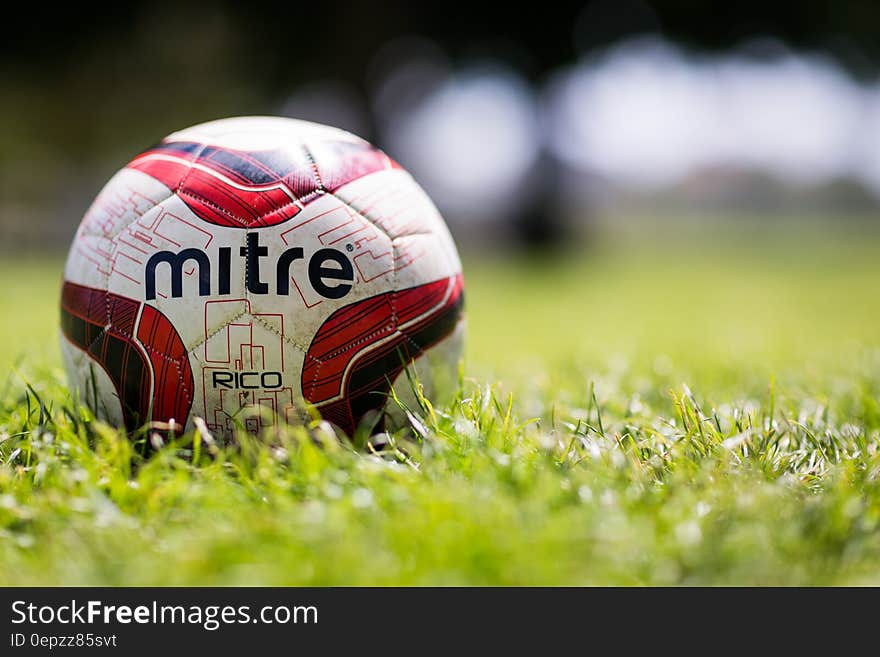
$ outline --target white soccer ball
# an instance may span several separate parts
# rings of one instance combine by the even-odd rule
[[[449,387],[455,379],[463,335],[463,281],[456,247],[438,211],[413,178],[388,156],[360,138],[334,128],[284,118],[244,117],[210,122],[176,132],[136,157],[107,183],[81,221],[66,262],[61,309],[62,346],[72,388],[106,420],[133,429],[151,420],[192,428],[194,417],[202,417],[213,432],[230,437],[237,425],[255,433],[277,422],[298,423],[309,405],[350,435],[369,411],[386,409],[390,387],[405,395],[410,391],[400,373],[409,365],[429,391]]]

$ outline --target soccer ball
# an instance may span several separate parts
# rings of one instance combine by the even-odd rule
[[[429,396],[454,386],[463,337],[463,281],[456,247],[437,209],[410,175],[383,152],[348,132],[312,123],[273,117],[241,117],[210,122],[176,132],[134,158],[107,183],[81,221],[67,259],[61,301],[62,350],[72,388],[107,421],[133,429],[148,421],[169,422],[191,429],[199,416],[213,432],[229,438],[237,426],[256,433],[279,422],[298,423],[310,407],[351,436],[357,426],[390,413],[389,390],[405,397],[414,393],[403,368],[411,367]]]

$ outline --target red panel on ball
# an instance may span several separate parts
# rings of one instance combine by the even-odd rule
[[[179,196],[195,214],[205,221],[216,225],[250,229],[280,224],[296,216],[304,206],[326,192],[331,192],[354,180],[383,169],[398,168],[397,164],[381,151],[365,142],[323,141],[308,146],[262,151],[243,151],[189,142],[162,143],[138,155],[128,166],[156,178]]]
[[[61,319],[62,332],[69,341],[88,354],[107,374],[113,384],[120,403],[126,428],[134,429],[147,420],[167,421],[172,418],[184,424],[188,417],[194,391],[193,376],[185,348],[177,332],[165,316],[157,310],[133,300],[103,290],[65,282],[62,290]]]
[[[138,327],[137,338],[149,355],[154,375],[153,396],[153,418],[162,421],[172,418],[182,424],[186,424],[194,393],[194,381],[187,351],[175,328],[163,314],[151,306],[144,305]]]
[[[390,385],[406,365],[452,332],[461,317],[463,306],[463,280],[461,274],[415,287],[374,296],[339,309],[328,318],[317,332],[306,354],[302,376],[302,386],[304,397],[319,408],[324,416],[350,434],[367,411],[380,408],[385,404]]]

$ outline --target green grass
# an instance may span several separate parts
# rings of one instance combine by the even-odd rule
[[[302,584],[880,584],[880,368],[879,239],[869,234],[730,231],[709,235],[652,233],[643,226],[641,234],[616,233],[583,251],[546,260],[466,260],[469,342],[463,389],[449,407],[415,409],[422,438],[393,437],[391,447],[378,455],[337,442],[319,424],[223,450],[202,437],[185,436],[147,461],[135,456],[125,435],[92,420],[87,410],[70,405],[55,340],[58,260],[4,262],[0,365],[11,372],[0,393],[0,584]]]

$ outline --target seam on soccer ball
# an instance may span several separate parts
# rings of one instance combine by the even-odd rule
[[[113,322],[110,297],[112,293],[139,305],[139,307],[135,314],[135,320],[132,325],[133,331],[137,323],[137,318],[141,311],[140,306],[147,305],[135,299],[114,293],[110,291],[110,282],[113,271],[113,266],[119,247],[118,240],[112,240],[112,247],[109,261],[110,265],[106,275],[103,289],[105,300],[107,328],[112,328],[122,335],[130,339],[140,341],[135,334],[124,330]]]
[[[196,350],[209,341],[216,335],[225,329],[233,322],[249,313],[247,310],[243,310],[232,317],[225,320],[223,325],[204,337],[199,339],[195,344],[189,347],[186,347],[188,355],[193,354]]]
[[[414,236],[436,236],[435,232],[431,230],[426,231],[406,232],[396,236],[392,236],[390,232],[380,223],[378,218],[374,217],[372,212],[358,208],[342,197],[335,191],[327,190],[325,193],[330,195],[346,206],[373,225],[390,240],[393,241],[399,238]],[[357,179],[359,181],[381,172],[375,172]]]
[[[136,223],[138,219],[144,216],[153,210],[161,206],[176,195],[176,191],[170,190],[169,194],[159,201],[155,201],[151,207],[140,215],[136,215],[132,218],[118,226],[112,232],[96,231],[86,230],[86,225],[80,225],[82,230],[77,233],[75,240],[84,237],[100,237],[114,242],[122,233]],[[91,205],[83,216],[83,221],[91,210]]]
[[[104,326],[99,332],[95,338],[88,346],[83,349],[84,353],[92,360],[96,360],[92,357],[91,350],[98,342],[108,331],[109,326]]]
[[[181,365],[183,358],[177,359],[171,357],[154,348],[147,344],[141,342],[140,344],[149,355],[155,355],[173,365],[176,371],[178,380],[181,385],[180,389],[183,393],[187,401],[188,405],[192,405],[194,398],[187,393]],[[186,357],[187,363],[189,354],[187,354]]]
[[[313,173],[318,190],[325,192],[326,190],[318,168],[317,163],[310,150],[307,144],[304,140],[300,140],[300,145],[308,161]]]
[[[314,359],[320,362],[334,358],[345,353],[366,342],[367,342],[380,335],[385,337],[392,336],[396,333],[400,332],[398,328],[393,325],[389,325],[382,329],[378,330],[360,339],[334,351],[326,355],[320,359],[313,356]]]
[[[114,261],[118,248],[118,240],[111,240],[111,247],[110,256],[108,259],[108,265],[106,274],[104,276],[103,287],[106,318],[106,326],[108,327],[112,326],[110,300],[110,279],[112,274]]]
[[[313,357],[313,359],[316,362],[315,373],[309,386],[309,393],[307,394],[312,394],[314,391],[320,371],[323,365],[322,361]],[[303,368],[307,365],[304,358],[303,364]],[[306,396],[306,392],[304,389],[303,392],[304,397]],[[342,393],[342,389],[340,387],[340,393]]]
[[[187,170],[181,178],[177,185],[175,192],[179,195],[185,184],[192,172],[195,164],[208,148],[209,147],[208,143],[202,143],[201,147],[195,156],[189,161],[189,165]]]
[[[166,186],[159,180],[147,173],[132,169],[132,171],[137,171],[150,178],[169,190],[169,194],[160,201],[154,201],[152,207],[148,210],[140,215],[136,215],[128,221],[119,226],[117,230],[111,234],[84,232],[80,235],[84,236],[103,237],[114,242],[119,235],[127,228],[137,221],[137,218],[141,217],[152,209],[162,205],[179,193],[191,173],[193,169],[193,165],[204,152],[208,148],[208,144],[201,144],[201,148],[193,160],[189,162],[188,168],[185,174],[182,176],[175,189]],[[88,215],[97,199],[97,197],[87,210],[83,218]],[[129,162],[117,172],[114,176],[124,170],[129,169]],[[103,188],[98,196],[99,198],[104,191]],[[137,190],[133,188],[129,188],[136,192]]]
[[[389,240],[390,245],[392,252],[392,289],[391,302],[392,320],[396,331],[399,325],[396,301],[397,292],[399,291],[399,270],[397,264],[397,258],[398,254],[394,239],[382,225],[375,219],[358,209],[335,193],[331,191],[328,193],[367,222],[372,225]]]
[[[324,193],[328,194],[353,211],[359,216],[371,224],[390,241],[394,241],[389,232],[369,214],[356,207],[340,196],[334,191],[328,190]]]
[[[221,206],[211,201],[200,194],[188,190],[181,190],[176,191],[178,196],[191,198],[211,207],[224,215],[244,228],[248,228],[251,224],[240,218]],[[198,217],[203,221],[210,224],[212,223]]]
[[[293,339],[278,330],[256,314],[251,313],[251,318],[259,324],[282,339],[285,342],[296,348],[304,353],[307,353],[307,349],[293,340]]]
[[[402,331],[397,331],[402,337],[405,341],[410,343],[415,349],[417,353],[411,358],[409,362],[413,362],[419,357],[427,353],[427,349],[425,349],[420,345],[408,334]]]
[[[292,206],[298,206],[302,203],[302,199],[298,198],[294,198],[286,203],[263,214],[258,215],[256,220],[246,226],[249,228],[255,224],[260,222],[270,215],[282,212]],[[284,223],[295,216],[295,214],[289,218],[279,223]],[[256,228],[263,228],[269,226],[259,226]],[[276,223],[271,225],[277,225]]]
[[[314,200],[321,196],[325,196],[327,192],[322,188],[318,188],[314,190],[297,199],[297,200],[304,210],[306,205],[310,203]]]

